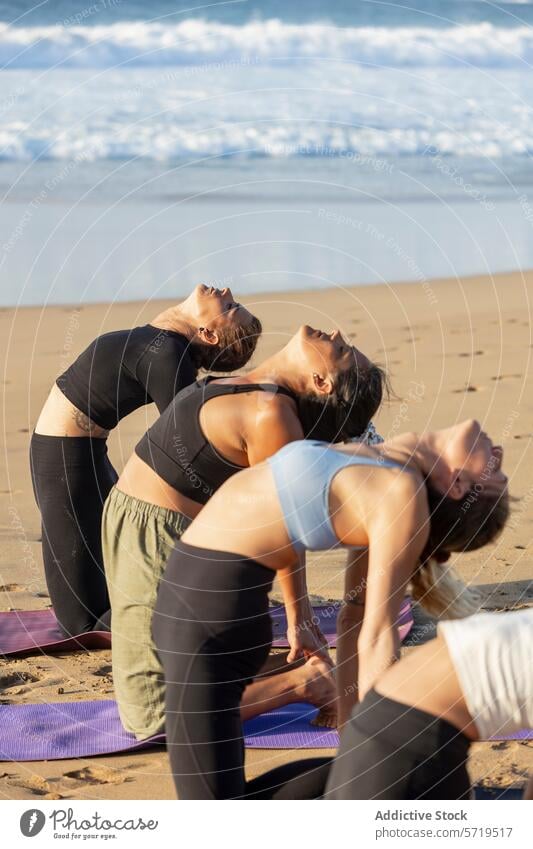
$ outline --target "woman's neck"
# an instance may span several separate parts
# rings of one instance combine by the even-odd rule
[[[386,457],[418,469],[424,478],[430,474],[434,474],[436,469],[441,465],[442,459],[434,444],[431,434],[418,434],[414,432],[407,432],[387,440],[376,448]]]
[[[298,374],[290,364],[282,350],[268,358],[248,373],[246,377],[250,382],[261,383],[272,383],[283,387],[293,391],[298,394],[303,392],[305,388],[303,376]]]
[[[165,310],[156,317],[150,324],[158,329],[167,330],[179,333],[186,337],[190,342],[196,334],[196,330],[189,317],[185,314],[180,305]]]

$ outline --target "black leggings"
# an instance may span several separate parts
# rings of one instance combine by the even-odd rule
[[[354,711],[342,734],[340,747],[331,769],[324,798],[362,800],[469,799],[470,783],[466,767],[470,743],[463,733],[446,721],[425,712],[389,699],[372,690]]]
[[[30,445],[30,463],[35,497],[41,514],[43,559],[47,586],[56,617],[66,635],[72,636],[95,629],[110,629],[109,600],[104,573],[101,540],[101,520],[104,501],[117,479],[117,475],[107,456],[107,448],[105,439],[85,437],[62,437],[46,436],[33,433]]]
[[[244,745],[240,706],[243,690],[260,670],[267,658],[271,647],[272,632],[268,606],[268,595],[274,576],[273,571],[252,560],[233,554],[190,546],[179,541],[169,559],[160,587],[152,624],[153,635],[164,670],[166,682],[166,736],[174,782],[179,799],[294,798],[314,798],[317,781],[324,783],[324,776],[318,778],[327,759],[315,759],[303,762],[304,766],[286,765],[247,783],[244,776]]]

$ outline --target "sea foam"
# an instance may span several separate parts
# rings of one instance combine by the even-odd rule
[[[441,28],[409,27],[398,28],[378,27],[339,27],[322,23],[292,25],[276,19],[248,22],[239,26],[189,18],[177,24],[143,22],[119,22],[105,26],[69,26],[15,27],[0,23],[0,64],[5,68],[51,68],[55,67],[104,68],[125,66],[193,65],[209,62],[236,62],[245,58],[266,62],[290,62],[327,59],[390,67],[410,67],[473,66],[487,68],[528,67],[533,59],[533,31],[530,27],[500,28],[489,23]]]

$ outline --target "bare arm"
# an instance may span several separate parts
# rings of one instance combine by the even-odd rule
[[[419,562],[420,555],[427,540],[428,528],[427,500],[424,492],[410,475],[402,473],[388,489],[381,501],[368,530],[369,546],[369,557],[365,612],[358,640],[358,653],[359,667],[358,686],[359,698],[363,699],[380,675],[399,658],[400,643],[396,624],[404,595],[410,578]]]
[[[292,566],[277,571],[287,613],[288,627],[288,638],[291,650],[287,659],[290,663],[303,655],[319,654],[329,661],[327,650],[323,648],[325,641],[319,629],[313,622],[313,612],[308,596],[305,566],[305,555],[296,561]],[[286,444],[303,438],[303,431],[299,420],[295,413],[292,401],[285,396],[276,395],[267,400],[262,396],[259,400],[256,414],[247,434],[246,440],[248,460],[250,466],[260,463],[270,457]]]
[[[287,615],[288,631],[288,641],[291,649],[287,658],[288,664],[301,657],[308,657],[314,654],[318,654],[329,660],[325,639],[314,622],[314,614],[309,600],[306,579],[305,554],[296,561],[294,565],[277,571],[277,576],[281,587]]]
[[[343,603],[337,621],[337,664],[336,671],[338,706],[338,719],[339,729],[349,719],[351,712],[358,701],[358,660],[357,647],[365,610],[366,585],[368,566],[368,549],[354,549],[349,551],[346,569]]]

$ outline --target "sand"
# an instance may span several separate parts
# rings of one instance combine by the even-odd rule
[[[510,526],[495,546],[460,558],[456,565],[465,578],[482,587],[488,608],[499,609],[533,604],[532,574],[533,488],[530,478],[533,433],[532,350],[530,298],[533,293],[533,273],[516,273],[465,279],[323,290],[242,298],[260,315],[266,331],[256,354],[256,362],[281,346],[302,321],[327,330],[339,326],[366,353],[388,368],[397,398],[381,410],[375,422],[383,435],[447,426],[469,417],[478,418],[494,440],[503,443],[512,494],[517,497]],[[39,515],[33,498],[28,465],[28,445],[31,431],[53,380],[96,335],[106,330],[135,326],[151,319],[165,306],[163,302],[11,309],[0,310],[0,344],[2,348],[3,428],[0,485],[0,609],[35,609],[49,605],[41,561]],[[1,798],[126,799],[163,799],[175,797],[165,752],[153,752],[79,760],[0,765]],[[1,702],[13,703],[113,697],[110,650],[3,661]],[[533,743],[483,743],[473,747],[470,767],[472,778],[487,785],[522,785],[528,768],[533,770]],[[310,556],[308,575],[310,592],[323,598],[341,597],[343,559],[339,554]],[[110,457],[119,472],[141,434],[155,417],[149,407],[127,418],[110,439]],[[250,777],[293,757],[315,756],[318,752],[264,751],[247,752],[247,769]]]

